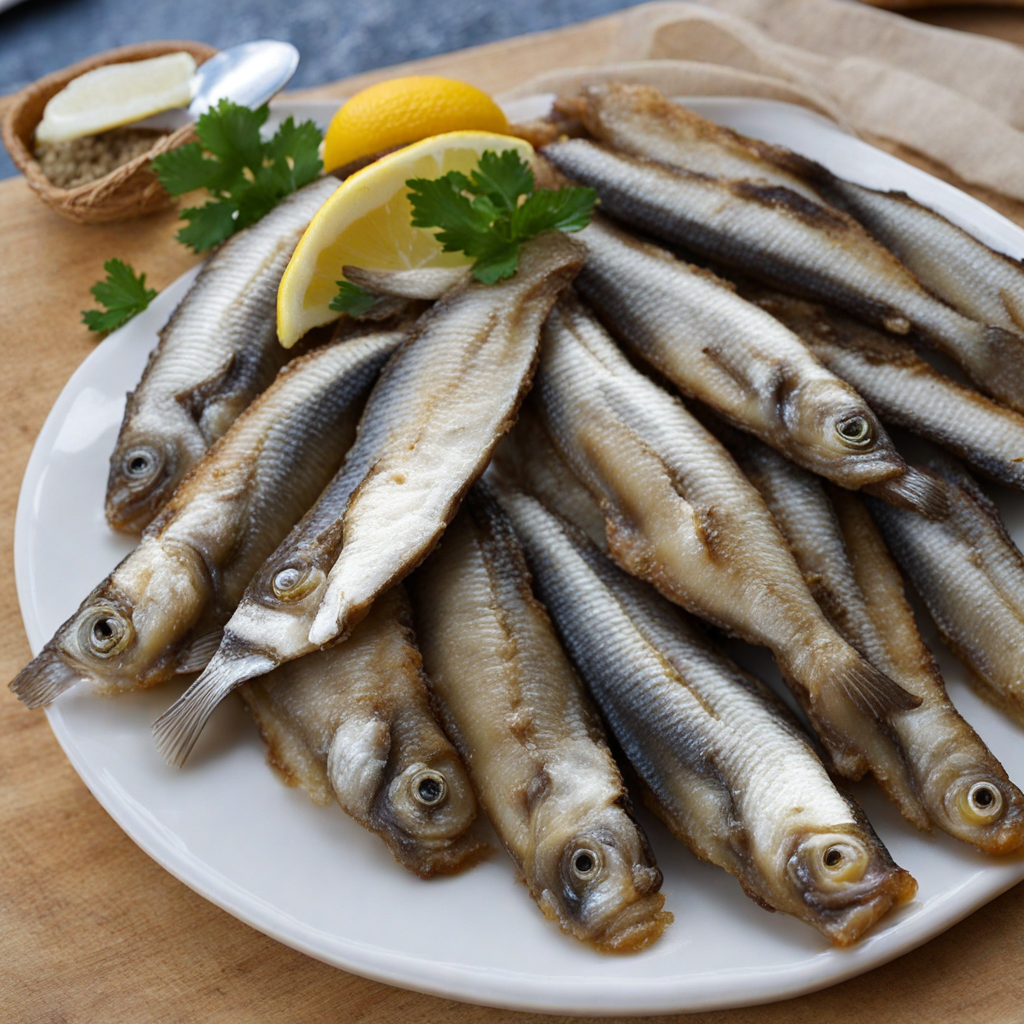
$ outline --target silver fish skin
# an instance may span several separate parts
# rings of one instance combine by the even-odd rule
[[[465,490],[485,468],[496,444],[510,427],[534,372],[541,325],[558,294],[566,288],[582,262],[581,248],[564,234],[551,232],[524,246],[516,276],[496,285],[471,284],[440,301],[422,317],[383,372],[366,405],[355,442],[343,466],[315,504],[256,575],[226,627],[223,642],[204,673],[153,727],[158,747],[171,764],[182,764],[215,705],[241,682],[343,638],[366,612],[376,596],[410,572],[429,552],[457,510]]]
[[[777,294],[762,293],[756,301],[800,336],[819,360],[857,389],[885,421],[904,428],[943,447],[988,478],[1024,490],[1024,416],[997,403],[935,369],[907,343],[819,305]]]
[[[433,716],[421,658],[413,632],[408,599],[401,584],[382,595],[346,643],[293,661],[242,687],[241,692],[268,746],[268,761],[292,783],[301,784],[316,803],[327,804],[332,798],[361,825],[379,835],[398,862],[421,877],[460,870],[486,847],[470,831],[478,807],[465,767]]]
[[[807,176],[814,177],[818,166],[789,151],[725,128],[673,102],[657,89],[645,85],[621,82],[611,82],[585,88],[580,97],[556,100],[555,111],[560,115],[577,118],[595,139],[620,152],[727,180],[752,180],[785,187],[820,205],[823,199]]]
[[[542,606],[534,599],[522,553],[505,516],[495,504],[488,486],[476,484],[437,550],[410,580],[419,638],[428,675],[445,728],[464,757],[482,805],[542,912],[573,936],[609,952],[635,952],[655,941],[673,917],[663,911],[662,878],[644,833],[628,812],[624,783],[607,747],[600,724]]]
[[[527,396],[515,425],[498,447],[485,479],[495,478],[536,498],[549,509],[584,532],[588,539],[602,551],[608,552],[604,516],[590,493],[576,477],[557,449],[544,428],[533,401]]]
[[[12,690],[31,707],[43,706],[81,678],[106,691],[151,687],[180,672],[200,670],[218,646],[221,628],[231,615],[250,579],[336,472],[353,437],[362,404],[383,364],[402,340],[399,332],[380,332],[313,351],[283,369],[274,383],[242,414],[188,476],[143,535],[140,542],[11,684]]]
[[[861,499],[840,491],[828,496],[822,482],[761,445],[752,445],[744,438],[745,449],[736,455],[742,468],[761,493],[791,547],[811,591],[837,630],[873,664],[922,700],[920,707],[891,716],[891,737],[868,730],[862,742],[875,745],[876,778],[907,819],[924,829],[935,826],[989,854],[1007,854],[1024,843],[1024,797],[1008,778],[1000,763],[950,702],[939,669],[921,637],[903,589],[902,578]]]
[[[969,678],[979,693],[1024,727],[1024,559],[1000,520],[996,507],[961,466],[944,455],[928,458],[927,470],[949,487],[951,513],[937,522],[869,500],[869,508],[891,552],[921,597],[947,645],[971,670]]]
[[[623,573],[567,524],[521,493],[500,491],[500,500],[521,539],[538,593],[552,615],[564,643],[619,744],[644,783],[653,810],[696,855],[736,875],[746,893],[763,906],[798,916],[838,945],[851,944],[894,905],[912,897],[917,883],[894,863],[852,800],[838,792],[807,739],[775,696],[713,648],[681,614],[649,586]]]
[[[546,429],[570,468],[596,498],[605,518],[609,552],[621,568],[654,584],[670,600],[746,641],[769,648],[843,775],[858,777],[871,768],[871,752],[856,741],[865,714],[884,732],[889,715],[920,703],[851,648],[824,618],[764,502],[722,445],[673,398],[633,368],[596,321],[579,306],[563,299],[546,322],[536,389]]]
[[[968,317],[981,323],[996,325],[1020,336],[1024,330],[1024,265],[1019,261],[993,250],[941,215],[900,192],[880,192],[837,178],[829,177],[825,193],[850,213],[903,262],[927,288]]]
[[[915,331],[928,343],[956,360],[979,388],[1019,411],[1024,411],[1024,349],[1016,335],[1000,327],[971,321],[927,292],[907,268],[848,215],[809,200],[787,188],[750,181],[726,181],[615,152],[582,138],[546,145],[541,152],[565,176],[597,190],[603,211],[620,221],[778,287],[832,304],[900,335]]]
[[[328,177],[312,183],[290,196],[257,223],[235,235],[212,255],[164,328],[137,387],[129,395],[116,446],[111,457],[106,498],[106,517],[113,528],[137,533],[147,525],[189,471],[251,401],[270,384],[278,370],[293,354],[277,343],[276,302],[279,283],[293,251],[314,214],[339,185],[338,179]]]
[[[797,335],[712,274],[672,258],[670,254],[630,238],[598,217],[577,236],[587,249],[587,260],[573,286],[613,333],[687,396],[701,400],[736,426],[755,435],[797,463],[851,489],[903,474],[906,467],[871,408],[851,386],[824,368]]]

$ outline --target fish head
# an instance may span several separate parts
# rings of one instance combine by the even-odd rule
[[[244,598],[229,623],[229,629],[240,643],[257,650],[272,652],[278,661],[288,661],[314,649],[308,638],[309,629],[316,615],[327,586],[327,574],[315,556],[307,552],[294,550],[284,545],[266,561],[248,587]]]
[[[91,682],[100,689],[107,690],[138,685],[135,674],[138,669],[136,634],[130,601],[108,581],[85,600],[75,614],[64,623],[39,654],[19,674],[11,684],[12,691],[30,707],[46,706],[62,692],[79,682]]]
[[[566,837],[555,836],[539,842],[533,867],[540,894],[537,901],[547,915],[556,917],[568,932],[607,951],[632,952],[643,948],[658,938],[672,917],[663,911],[664,897],[660,892],[663,877],[645,837],[630,816],[620,806],[612,805],[587,818],[585,824]]]
[[[433,755],[405,766],[389,779],[381,794],[382,799],[378,809],[378,823],[386,842],[400,861],[423,878],[438,872],[450,872],[462,866],[466,859],[484,844],[467,833],[476,817],[477,802],[466,772],[454,751],[444,744]]]
[[[911,898],[916,892],[917,884],[909,874],[895,865],[879,842],[855,826],[803,833],[795,837],[786,865],[786,874],[795,899],[786,900],[782,907],[814,925],[836,945],[849,945],[894,905]]]
[[[821,378],[805,384],[780,397],[781,413],[791,439],[799,448],[800,463],[849,489],[857,489],[865,484],[890,478],[905,472],[906,466],[875,414],[853,389],[836,379]]]
[[[207,445],[194,422],[182,414],[170,417],[167,424],[149,424],[137,419],[124,424],[110,460],[105,506],[107,520],[114,529],[140,533],[170,497],[180,482],[206,451]]]
[[[979,848],[989,854],[1005,854],[1017,849],[1024,843],[1024,796],[1003,774],[981,768],[977,763],[958,769],[955,757],[948,757],[937,764],[925,783],[923,796],[930,814],[939,826],[950,834]]]

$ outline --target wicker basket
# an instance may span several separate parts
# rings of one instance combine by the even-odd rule
[[[151,150],[118,167],[103,177],[70,189],[59,188],[49,181],[34,155],[34,134],[48,100],[75,78],[102,65],[142,60],[177,51],[189,52],[199,64],[212,57],[218,50],[204,44],[185,41],[160,41],[126,46],[99,54],[38,80],[15,96],[8,108],[2,124],[2,139],[13,161],[42,200],[59,214],[79,223],[97,223],[129,219],[151,213],[171,205],[173,200],[151,170],[150,162],[154,157],[195,139],[192,126],[185,126],[169,134],[158,136]]]

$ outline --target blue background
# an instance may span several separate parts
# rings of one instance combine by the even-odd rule
[[[302,59],[291,86],[309,87],[368,70],[530,32],[554,28],[631,5],[623,0],[384,0],[112,0],[27,0],[0,13],[0,94],[16,91],[39,77],[102,50],[150,39],[176,38],[200,40],[221,48],[256,38],[278,38],[295,44]],[[0,178],[16,173],[6,153],[0,146]]]

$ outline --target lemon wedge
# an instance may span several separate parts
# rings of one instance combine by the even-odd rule
[[[70,140],[140,120],[161,111],[187,106],[191,99],[191,80],[196,70],[196,62],[188,52],[176,52],[144,60],[102,66],[77,77],[48,101],[36,132],[36,141],[46,144]]]
[[[299,242],[283,276],[277,296],[278,335],[282,346],[291,347],[310,329],[338,319],[342,314],[330,308],[345,264],[373,270],[395,270],[466,265],[470,260],[462,253],[444,253],[433,232],[411,226],[412,211],[406,181],[412,178],[437,178],[453,169],[466,174],[475,169],[483,152],[514,150],[529,162],[534,149],[522,139],[487,132],[461,131],[434,136],[386,156],[348,177],[319,210]]]
[[[462,130],[507,133],[508,123],[500,107],[483,91],[465,82],[436,76],[408,76],[388,80],[371,86],[353,95],[336,113],[325,136],[324,163],[328,171],[397,146],[403,146],[439,134]]]

